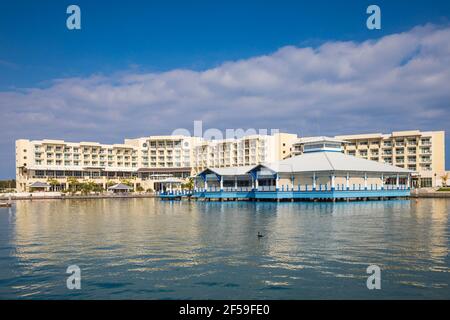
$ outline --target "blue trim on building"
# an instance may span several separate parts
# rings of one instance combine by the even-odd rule
[[[194,192],[193,197],[197,198],[216,199],[234,198],[235,199],[272,199],[276,200],[281,199],[336,199],[359,198],[399,197],[410,197],[410,189],[385,189],[383,190],[333,190],[311,191],[232,191],[210,191]]]

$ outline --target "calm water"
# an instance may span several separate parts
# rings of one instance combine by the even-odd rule
[[[15,209],[0,208],[0,298],[67,299],[119,299],[123,298],[146,299],[249,299],[374,298],[450,298],[449,224],[450,200],[440,199],[422,199],[418,202],[408,200],[381,202],[329,203],[262,203],[240,202],[216,203],[162,202],[156,199],[113,199],[109,200],[17,201]],[[382,290],[368,290],[366,286],[366,267],[372,264],[378,264],[382,271]],[[81,268],[82,290],[67,290],[65,269],[74,263]],[[258,230],[266,236],[261,239],[256,238]]]

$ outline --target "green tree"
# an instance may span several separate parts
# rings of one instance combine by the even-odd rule
[[[181,185],[182,189],[190,190],[190,191],[194,189],[194,178],[188,178],[188,181],[185,183],[184,183]]]
[[[449,173],[445,173],[445,174],[441,176],[443,186],[447,186],[447,182],[449,175]]]
[[[122,178],[121,183],[133,188],[133,183],[129,180],[127,179],[123,179]]]
[[[73,177],[69,177],[67,180],[69,186],[69,190],[72,194],[73,193],[77,192],[80,188],[81,184],[77,179]]]
[[[60,182],[57,182],[59,181],[53,178],[49,178],[47,181],[50,186],[51,186],[51,190],[54,191],[55,191],[56,187],[60,185]]]

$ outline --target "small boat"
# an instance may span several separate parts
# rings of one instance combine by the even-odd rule
[[[13,205],[11,203],[1,202],[0,203],[0,207],[10,207]]]
[[[257,237],[260,238],[264,237],[264,235],[259,232],[258,231]]]

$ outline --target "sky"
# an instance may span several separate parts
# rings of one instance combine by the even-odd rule
[[[60,1],[18,1],[0,2],[0,109],[2,117],[0,147],[0,179],[14,178],[14,141],[19,138],[36,139],[50,138],[71,141],[96,141],[104,143],[120,143],[125,138],[170,134],[177,128],[193,129],[193,121],[202,120],[204,128],[233,129],[237,128],[274,129],[306,136],[380,132],[387,133],[398,130],[446,130],[446,148],[450,151],[450,1],[366,1],[362,0],[348,1],[234,1],[170,1]],[[81,9],[81,30],[68,30],[66,26],[66,7],[76,3]],[[381,30],[369,30],[366,26],[366,9],[371,3],[381,7]],[[445,163],[450,170],[450,155]]]

